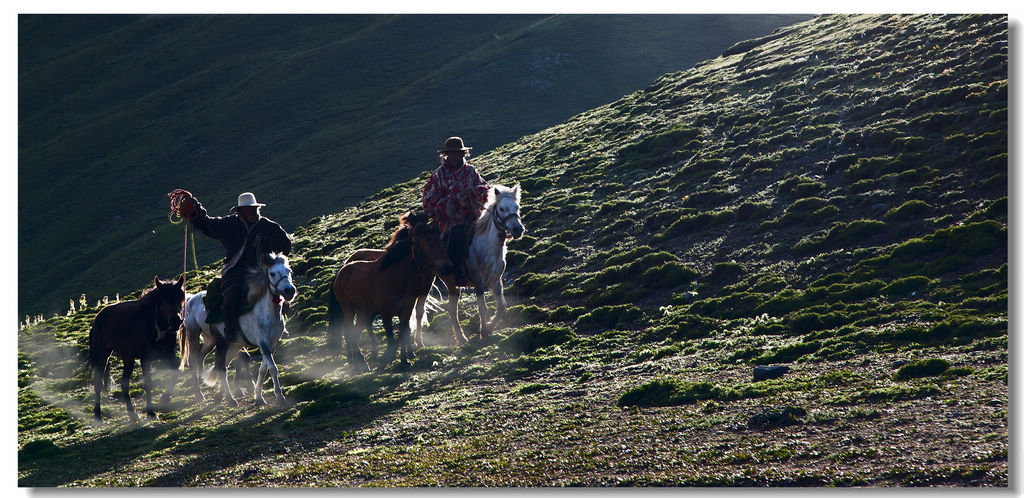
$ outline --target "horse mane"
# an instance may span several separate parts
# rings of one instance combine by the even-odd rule
[[[429,218],[424,211],[420,210],[409,211],[399,216],[399,227],[392,235],[388,243],[384,249],[384,253],[378,260],[380,264],[379,270],[384,270],[389,266],[405,258],[409,253],[412,242],[412,230],[420,225],[429,223]]]
[[[378,258],[380,265],[380,270],[383,270],[389,266],[405,258],[409,253],[412,242],[411,232],[412,228],[407,225],[403,225],[393,233],[389,243],[385,246],[383,255]]]
[[[472,225],[472,229],[474,233],[481,233],[487,228],[486,224],[490,223],[490,214],[492,211],[502,199],[510,197],[514,199],[517,204],[520,202],[520,190],[516,187],[508,187],[494,183],[488,191],[487,199],[479,217]]]
[[[156,295],[158,294],[159,290],[158,286],[154,285],[154,286],[145,290],[136,301],[142,304],[148,305],[152,300],[156,299]],[[172,280],[159,280],[161,285],[170,285],[176,282]]]
[[[262,267],[270,267],[278,263],[288,265],[288,257],[282,253],[273,252],[264,254],[261,262],[261,267],[253,268],[249,268],[246,276],[247,294],[247,299],[254,299],[259,298],[266,289],[269,282],[267,274]],[[257,292],[253,296],[253,290]]]

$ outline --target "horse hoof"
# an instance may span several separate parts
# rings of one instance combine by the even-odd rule
[[[267,406],[267,402],[262,398],[257,398],[255,401],[258,407],[259,406],[263,407]]]
[[[233,398],[229,397],[226,400],[226,404],[230,407],[237,407],[238,405],[237,401]]]
[[[152,420],[156,420],[157,419],[157,415],[154,411],[150,410],[146,413],[148,419]]]

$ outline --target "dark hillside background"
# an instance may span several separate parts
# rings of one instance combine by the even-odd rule
[[[314,217],[352,206],[374,192],[435,166],[435,151],[447,136],[458,134],[479,154],[648,85],[658,76],[718,55],[739,40],[756,37],[810,16],[664,15],[653,16],[419,15],[223,15],[21,15],[19,19],[19,316],[61,312],[84,291],[90,300],[146,284],[156,272],[165,277],[181,271],[182,227],[168,224],[166,194],[178,186],[194,192],[214,214],[226,214],[240,191],[252,191],[269,206],[263,212],[292,230]],[[201,266],[217,260],[223,253],[216,241],[198,240]]]

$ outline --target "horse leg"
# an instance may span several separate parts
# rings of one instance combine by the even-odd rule
[[[208,345],[200,346],[200,331],[193,331],[189,330],[187,334],[188,348],[188,360],[190,364],[190,369],[192,374],[193,394],[197,403],[205,401],[205,398],[201,390],[199,379],[199,373],[202,366],[203,360],[212,348]]]
[[[275,360],[274,360],[272,351],[266,339],[260,341],[259,347],[262,357],[262,361],[258,378],[262,381],[268,370],[274,384],[275,402],[278,406],[285,406],[286,401],[283,395],[279,378],[279,370]],[[262,382],[260,382],[260,386],[257,390],[258,395],[257,402],[267,403],[263,400],[262,391]]]
[[[163,393],[157,406],[158,410],[164,412],[169,411],[170,407],[170,402],[172,394],[179,380],[179,373],[177,369],[175,369],[173,364],[168,366],[167,378],[164,383],[157,383],[161,386]]]
[[[254,400],[258,406],[266,406],[267,404],[263,395],[263,387],[269,368],[265,355],[264,355],[259,368],[254,390]],[[261,355],[262,353],[262,347],[261,349]]]
[[[415,318],[416,316],[414,342],[416,348],[423,348],[422,335],[422,326],[425,313],[425,308],[428,296],[427,295],[417,297],[415,312]]]
[[[478,314],[480,325],[479,334],[481,338],[488,337],[490,336],[489,325],[487,319],[488,310],[486,304],[486,299],[484,294],[484,290],[479,286],[476,294],[478,306]]]
[[[149,360],[145,357],[141,357],[140,360],[142,370],[143,384],[146,406],[146,415],[151,419],[155,419],[156,415],[152,405],[151,384],[151,368]]]
[[[124,365],[120,383],[128,415],[131,421],[134,422],[138,420],[138,416],[135,411],[130,395],[130,380],[135,364],[135,358],[131,357],[122,357],[122,361]]]
[[[449,281],[444,281],[448,288],[449,300],[447,310],[452,325],[453,333],[453,340],[457,346],[469,341],[462,330],[458,313],[458,302],[460,295],[460,290],[456,284],[448,285]]]
[[[409,316],[399,316],[399,325],[398,338],[397,340],[400,351],[401,359],[401,365],[403,369],[409,369],[412,367],[408,359],[412,357],[411,344],[411,337],[409,323]],[[412,310],[410,310],[410,315],[412,314]]]
[[[110,369],[111,367],[109,362],[110,352],[108,352],[107,360],[104,364],[103,373],[102,385],[103,391],[106,395],[109,395],[109,387],[111,378]]]
[[[252,375],[251,369],[249,363],[249,353],[241,349],[231,362],[234,373],[232,386],[233,388],[232,393],[237,397],[244,397],[244,390],[241,388],[243,375],[248,383],[255,386]]]
[[[497,330],[496,324],[503,319],[506,312],[506,305],[503,294],[503,285],[499,277],[496,284],[492,286],[493,290],[496,307],[495,315],[493,317],[489,325],[491,331]]]
[[[237,402],[230,391],[226,376],[226,359],[229,346],[219,335],[216,339],[215,354],[215,368],[217,380],[220,385],[218,399],[223,399],[229,406],[233,407],[237,406]]]
[[[365,326],[365,329],[370,341],[371,345],[371,350],[372,356],[374,360],[380,360],[379,346],[379,342],[377,337],[373,330],[373,326],[374,316],[369,316]]]
[[[393,328],[393,316],[389,315],[381,314],[385,336],[387,343],[387,348],[379,364],[378,368],[382,370],[395,359],[398,347]]]
[[[358,346],[358,339],[365,322],[357,313],[350,314],[346,311],[343,326],[348,360],[352,374],[359,374],[370,370]],[[353,318],[355,319],[355,324],[351,323]]]
[[[109,377],[104,378],[108,373],[108,369],[110,351],[107,351],[101,367],[98,358],[103,356],[93,352],[96,356],[93,357],[93,385],[95,393],[94,415],[94,419],[98,421],[102,420],[100,407],[101,399],[101,392],[108,392],[106,387],[109,383]]]

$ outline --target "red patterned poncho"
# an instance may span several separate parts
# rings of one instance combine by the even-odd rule
[[[464,161],[462,166],[454,169],[443,164],[433,172],[423,190],[423,207],[426,214],[439,224],[440,230],[444,233],[455,224],[477,220],[487,199],[487,194],[490,187],[477,172],[475,168]]]

